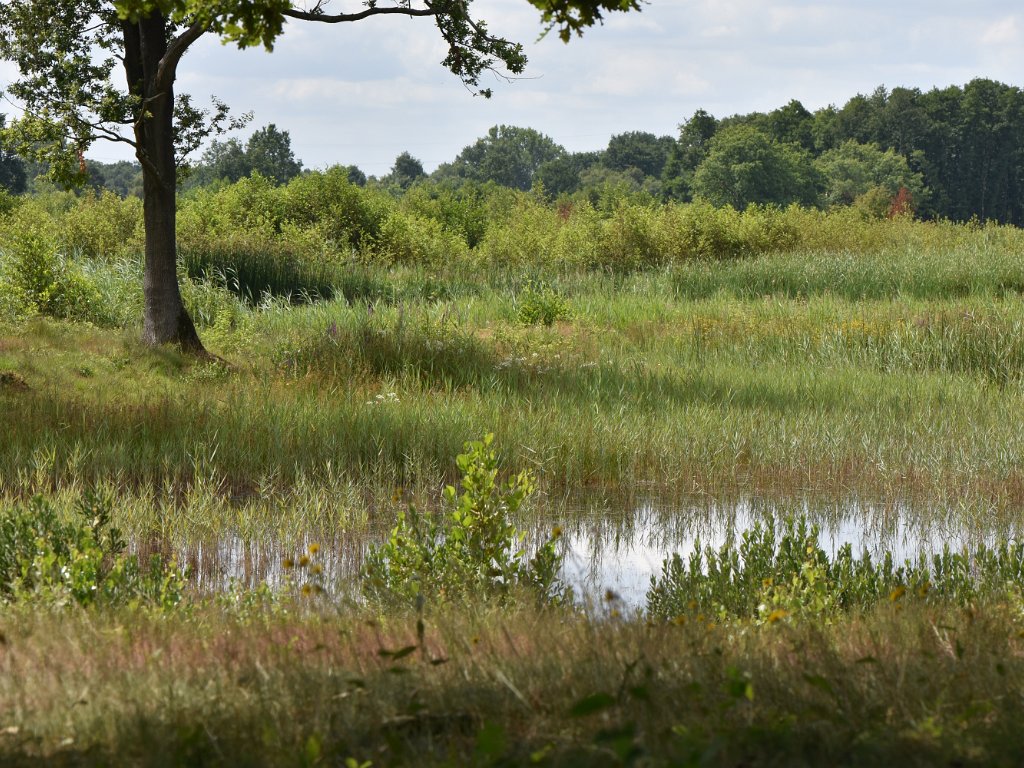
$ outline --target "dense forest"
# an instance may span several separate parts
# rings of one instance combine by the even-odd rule
[[[840,107],[830,106],[811,113],[796,99],[772,111],[718,118],[700,109],[680,125],[677,138],[637,130],[613,136],[604,150],[571,153],[551,138],[531,128],[496,126],[430,175],[408,151],[399,154],[389,175],[368,178],[356,165],[345,166],[350,182],[391,188],[398,194],[419,181],[492,183],[518,189],[541,188],[549,197],[584,196],[595,202],[612,191],[659,200],[703,200],[741,210],[750,205],[856,206],[872,217],[907,210],[924,219],[988,220],[1019,225],[1024,223],[1024,94],[1019,87],[979,78],[965,85],[929,90],[878,87],[871,95],[857,95]],[[271,124],[255,132],[245,144],[236,139],[212,143],[197,163],[183,175],[183,189],[240,179],[255,172],[282,184],[304,171],[291,149],[289,133]],[[141,190],[141,173],[135,163],[88,163],[89,185],[127,196]],[[30,189],[43,168],[29,164],[0,148],[0,186],[16,194]]]

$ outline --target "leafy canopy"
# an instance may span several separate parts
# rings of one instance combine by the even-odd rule
[[[532,5],[541,10],[543,19],[549,29],[558,28],[560,38],[567,43],[572,34],[581,35],[584,29],[602,21],[605,13],[612,12],[624,12],[641,9],[641,0],[529,0]]]
[[[261,46],[271,51],[287,20],[329,23],[356,22],[377,14],[431,18],[449,48],[442,64],[462,80],[469,90],[490,97],[491,90],[480,86],[480,76],[487,71],[508,75],[522,74],[527,61],[521,45],[491,34],[484,22],[471,16],[472,0],[395,0],[386,5],[368,0],[357,11],[334,13],[331,0],[318,0],[304,9],[288,0],[5,0],[0,6],[0,58],[17,63],[21,77],[7,89],[24,109],[24,116],[4,131],[2,136],[22,154],[47,162],[55,179],[81,183],[87,174],[81,154],[98,139],[132,145],[145,167],[147,160],[132,129],[147,119],[147,99],[171,87],[179,59],[200,36],[210,33],[241,48]],[[641,0],[530,0],[550,29],[555,28],[564,40],[603,20],[606,13],[639,9]],[[211,134],[239,124],[228,120],[226,106],[215,99],[211,113],[195,107],[187,94],[175,98],[175,161],[178,165]],[[141,65],[133,75],[132,68],[143,59],[130,27],[158,19],[166,33],[166,48],[153,71]],[[128,89],[115,87],[123,62],[129,68]],[[145,88],[138,83],[144,74]]]

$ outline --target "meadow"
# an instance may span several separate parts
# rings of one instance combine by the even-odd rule
[[[139,344],[141,214],[136,200],[57,193],[0,202],[0,509],[0,665],[0,754],[11,764],[45,758],[57,764],[486,765],[1012,763],[1018,755],[1024,555],[1013,543],[1021,525],[1024,379],[1024,235],[1013,227],[869,218],[854,210],[724,209],[620,197],[556,202],[496,188],[421,185],[397,199],[326,172],[276,187],[258,178],[189,193],[179,207],[182,291],[214,361]],[[800,510],[822,499],[920,510],[973,543],[971,549],[905,564],[817,550],[807,530],[756,548],[745,531],[697,568],[668,561],[642,612],[627,609],[613,593],[536,601],[534,572],[504,561],[500,594],[472,554],[435,548],[453,529],[416,539],[411,510],[444,520],[474,481],[455,457],[493,432],[495,492],[468,494],[472,520],[498,515],[479,543],[490,566],[518,548],[518,530],[529,530],[526,558],[546,539],[557,556],[560,530],[583,507],[608,517],[652,497],[667,506],[696,499],[763,498]],[[345,538],[395,529],[379,569],[383,592],[325,567]],[[210,554],[227,541],[266,560],[258,569]],[[534,490],[519,500],[501,483],[519,476]],[[510,533],[498,513],[511,515],[511,551],[487,549]],[[480,589],[457,590],[473,573]]]

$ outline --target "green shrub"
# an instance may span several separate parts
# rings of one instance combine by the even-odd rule
[[[72,521],[62,521],[54,507],[38,496],[30,504],[0,511],[0,598],[9,602],[51,605],[101,605],[144,604],[171,609],[181,601],[185,579],[174,562],[166,563],[157,555],[144,567],[135,556],[125,555],[126,545],[118,530],[110,526],[111,500],[87,494],[79,503]]]
[[[463,474],[460,491],[448,485],[443,492],[443,512],[438,516],[420,512],[411,506],[399,515],[398,523],[385,543],[370,550],[364,570],[364,592],[376,602],[409,604],[421,600],[438,601],[492,599],[505,603],[524,591],[532,594],[543,603],[559,602],[571,598],[568,589],[557,579],[561,564],[556,535],[547,540],[529,560],[522,545],[525,537],[510,521],[535,488],[531,473],[524,470],[503,485],[498,482],[497,456],[491,446],[494,436],[489,434],[482,441],[468,442],[456,461]]]
[[[5,189],[0,188],[0,216],[4,216],[12,212],[21,203],[22,199],[18,196],[12,194]]]
[[[464,259],[468,252],[467,244],[459,235],[445,229],[440,222],[397,210],[389,213],[380,225],[379,231],[369,244],[368,250],[373,260],[389,264],[437,266]]]
[[[866,552],[856,558],[847,543],[832,558],[818,545],[819,529],[802,518],[785,520],[778,528],[772,517],[744,532],[738,545],[728,542],[716,550],[697,541],[686,563],[677,553],[664,561],[660,576],[653,578],[647,597],[647,609],[652,617],[670,619],[695,614],[730,619],[773,621],[789,616],[828,621],[839,610],[865,609],[884,600],[920,599],[966,605],[978,599],[1002,599],[1013,595],[1018,603],[1024,590],[1024,543],[1003,543],[993,547],[983,545],[974,553],[945,550],[928,558],[923,554],[898,566],[888,551],[877,562]]]
[[[621,202],[615,206],[610,218],[605,222],[599,252],[602,265],[627,270],[658,266],[665,260],[667,255],[660,224],[661,212],[653,207],[627,202]]]
[[[485,197],[479,185],[468,182],[458,187],[427,182],[422,182],[415,185],[405,192],[400,202],[401,209],[421,217],[436,221],[441,224],[446,231],[457,235],[471,248],[476,246],[482,239],[487,228],[488,214],[485,205]]]
[[[488,263],[505,268],[514,268],[547,263],[553,250],[554,244],[562,223],[558,213],[550,206],[530,196],[523,195],[508,216],[493,219],[477,250]]]
[[[678,262],[696,259],[718,260],[735,258],[742,254],[742,242],[739,232],[740,213],[730,207],[717,208],[704,201],[690,204],[671,205],[665,210],[663,222],[665,232],[663,241],[672,261]]]
[[[140,254],[144,247],[144,237],[142,201],[134,197],[122,199],[113,192],[105,191],[99,195],[90,191],[80,198],[77,205],[69,210],[60,220],[60,239],[64,252],[87,258],[105,257],[111,259],[130,254]]]
[[[23,307],[30,313],[39,313],[59,318],[78,320],[92,320],[99,310],[100,294],[74,262],[64,258],[58,253],[57,224],[34,205],[24,204],[17,209],[6,222],[0,237],[1,260],[0,265],[0,284],[8,284],[16,298],[11,302]]]
[[[542,324],[546,326],[551,326],[558,320],[566,320],[571,318],[572,312],[568,302],[559,292],[547,283],[537,283],[530,280],[524,290],[520,292],[516,299],[517,311],[517,321],[524,325],[533,325]]]
[[[557,211],[564,224],[557,229],[553,242],[550,246],[550,258],[556,263],[590,268],[603,266],[602,257],[602,245],[604,222],[593,206],[586,202],[565,203]]]
[[[350,247],[357,249],[377,235],[388,211],[395,207],[386,194],[365,189],[349,182],[346,168],[335,166],[324,172],[314,172],[297,177],[279,191],[282,204],[281,212],[282,218],[303,227],[317,226],[326,238],[340,248]]]

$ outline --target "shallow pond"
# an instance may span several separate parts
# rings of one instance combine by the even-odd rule
[[[750,496],[719,500],[699,499],[665,501],[657,498],[601,499],[575,504],[569,501],[546,505],[542,515],[519,523],[529,542],[538,543],[556,524],[561,526],[565,560],[563,575],[583,600],[599,604],[608,589],[613,591],[627,609],[642,608],[651,577],[659,573],[664,559],[675,553],[688,557],[698,543],[718,547],[770,516],[802,515],[820,527],[819,544],[830,554],[849,542],[857,554],[867,549],[874,557],[888,550],[897,560],[942,550],[947,545],[953,550],[1018,537],[1021,523],[977,510],[942,509],[903,502],[878,503],[850,498],[839,501],[800,499],[776,500]],[[250,587],[264,581],[277,585],[285,579],[284,559],[298,557],[313,539],[287,545],[273,540],[247,541],[235,536],[183,548],[178,559],[188,564],[201,590],[224,590],[233,580]],[[367,549],[386,535],[386,525],[375,530],[341,533],[330,539],[316,538],[320,550],[315,559],[324,570],[325,583],[345,583],[358,573]]]

